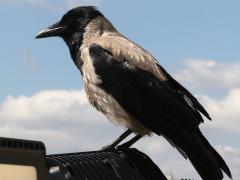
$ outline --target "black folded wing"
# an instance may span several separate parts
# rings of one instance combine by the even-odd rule
[[[189,99],[187,95],[180,91],[184,88],[182,86],[181,89],[177,88],[171,84],[172,81],[158,79],[150,72],[141,69],[131,65],[127,59],[121,61],[111,55],[111,52],[107,51],[97,44],[94,44],[88,49],[95,69],[95,73],[99,76],[102,82],[99,86],[110,94],[111,94],[126,111],[147,127],[157,133],[165,131],[174,128],[194,129],[198,127],[199,123],[203,121],[201,116],[196,108],[191,101],[192,95]]]

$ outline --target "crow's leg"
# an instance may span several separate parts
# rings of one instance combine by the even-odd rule
[[[110,149],[115,149],[119,144],[120,143],[133,132],[129,129],[127,130],[122,134],[114,141],[109,145],[105,146],[102,148],[103,150]]]
[[[133,137],[133,138],[126,142],[121,145],[119,145],[118,144],[117,149],[122,150],[120,149],[125,149],[129,148],[135,143],[143,137],[141,135],[137,135]]]

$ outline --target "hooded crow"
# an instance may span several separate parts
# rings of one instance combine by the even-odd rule
[[[60,21],[38,33],[37,38],[41,38],[57,36],[63,38],[69,48],[71,56],[75,64],[82,74],[86,93],[91,104],[98,110],[105,114],[110,121],[116,124],[119,124],[129,129],[122,137],[123,138],[133,132],[137,135],[132,142],[134,142],[144,135],[149,135],[153,133],[166,138],[184,157],[189,159],[202,178],[209,180],[218,180],[223,178],[222,170],[231,178],[231,173],[228,167],[222,158],[218,153],[209,143],[199,129],[199,124],[203,122],[202,114],[210,120],[212,119],[204,108],[191,93],[174,79],[167,72],[156,60],[150,53],[118,32],[108,19],[96,8],[91,6],[84,6],[75,8],[67,12]],[[115,144],[120,143],[119,139]]]

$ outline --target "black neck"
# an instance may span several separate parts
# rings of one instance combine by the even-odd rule
[[[70,51],[71,57],[73,60],[78,69],[81,70],[81,65],[82,67],[83,62],[81,58],[81,55],[80,48],[82,44],[83,38],[83,33],[77,32],[79,33],[76,33],[69,37],[68,38],[66,37],[63,38],[66,43],[68,46]]]

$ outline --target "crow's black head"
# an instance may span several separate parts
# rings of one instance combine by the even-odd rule
[[[57,36],[62,37],[69,47],[70,53],[72,58],[77,66],[78,67],[80,67],[81,61],[80,63],[80,59],[77,59],[79,49],[81,45],[83,40],[83,36],[85,29],[85,28],[91,20],[95,19],[96,17],[103,16],[97,9],[96,7],[90,6],[81,6],[83,7],[78,7],[71,10],[66,13],[59,22],[56,23],[43,30],[37,34],[36,38],[41,38],[52,37]]]
[[[62,37],[65,41],[68,41],[76,32],[80,35],[84,34],[84,29],[91,20],[99,16],[104,16],[95,8],[97,7],[89,6],[81,6],[83,7],[78,7],[73,9],[69,11],[64,15],[60,21],[47,28],[43,30],[37,34],[36,38],[44,38],[49,37],[58,36]]]

